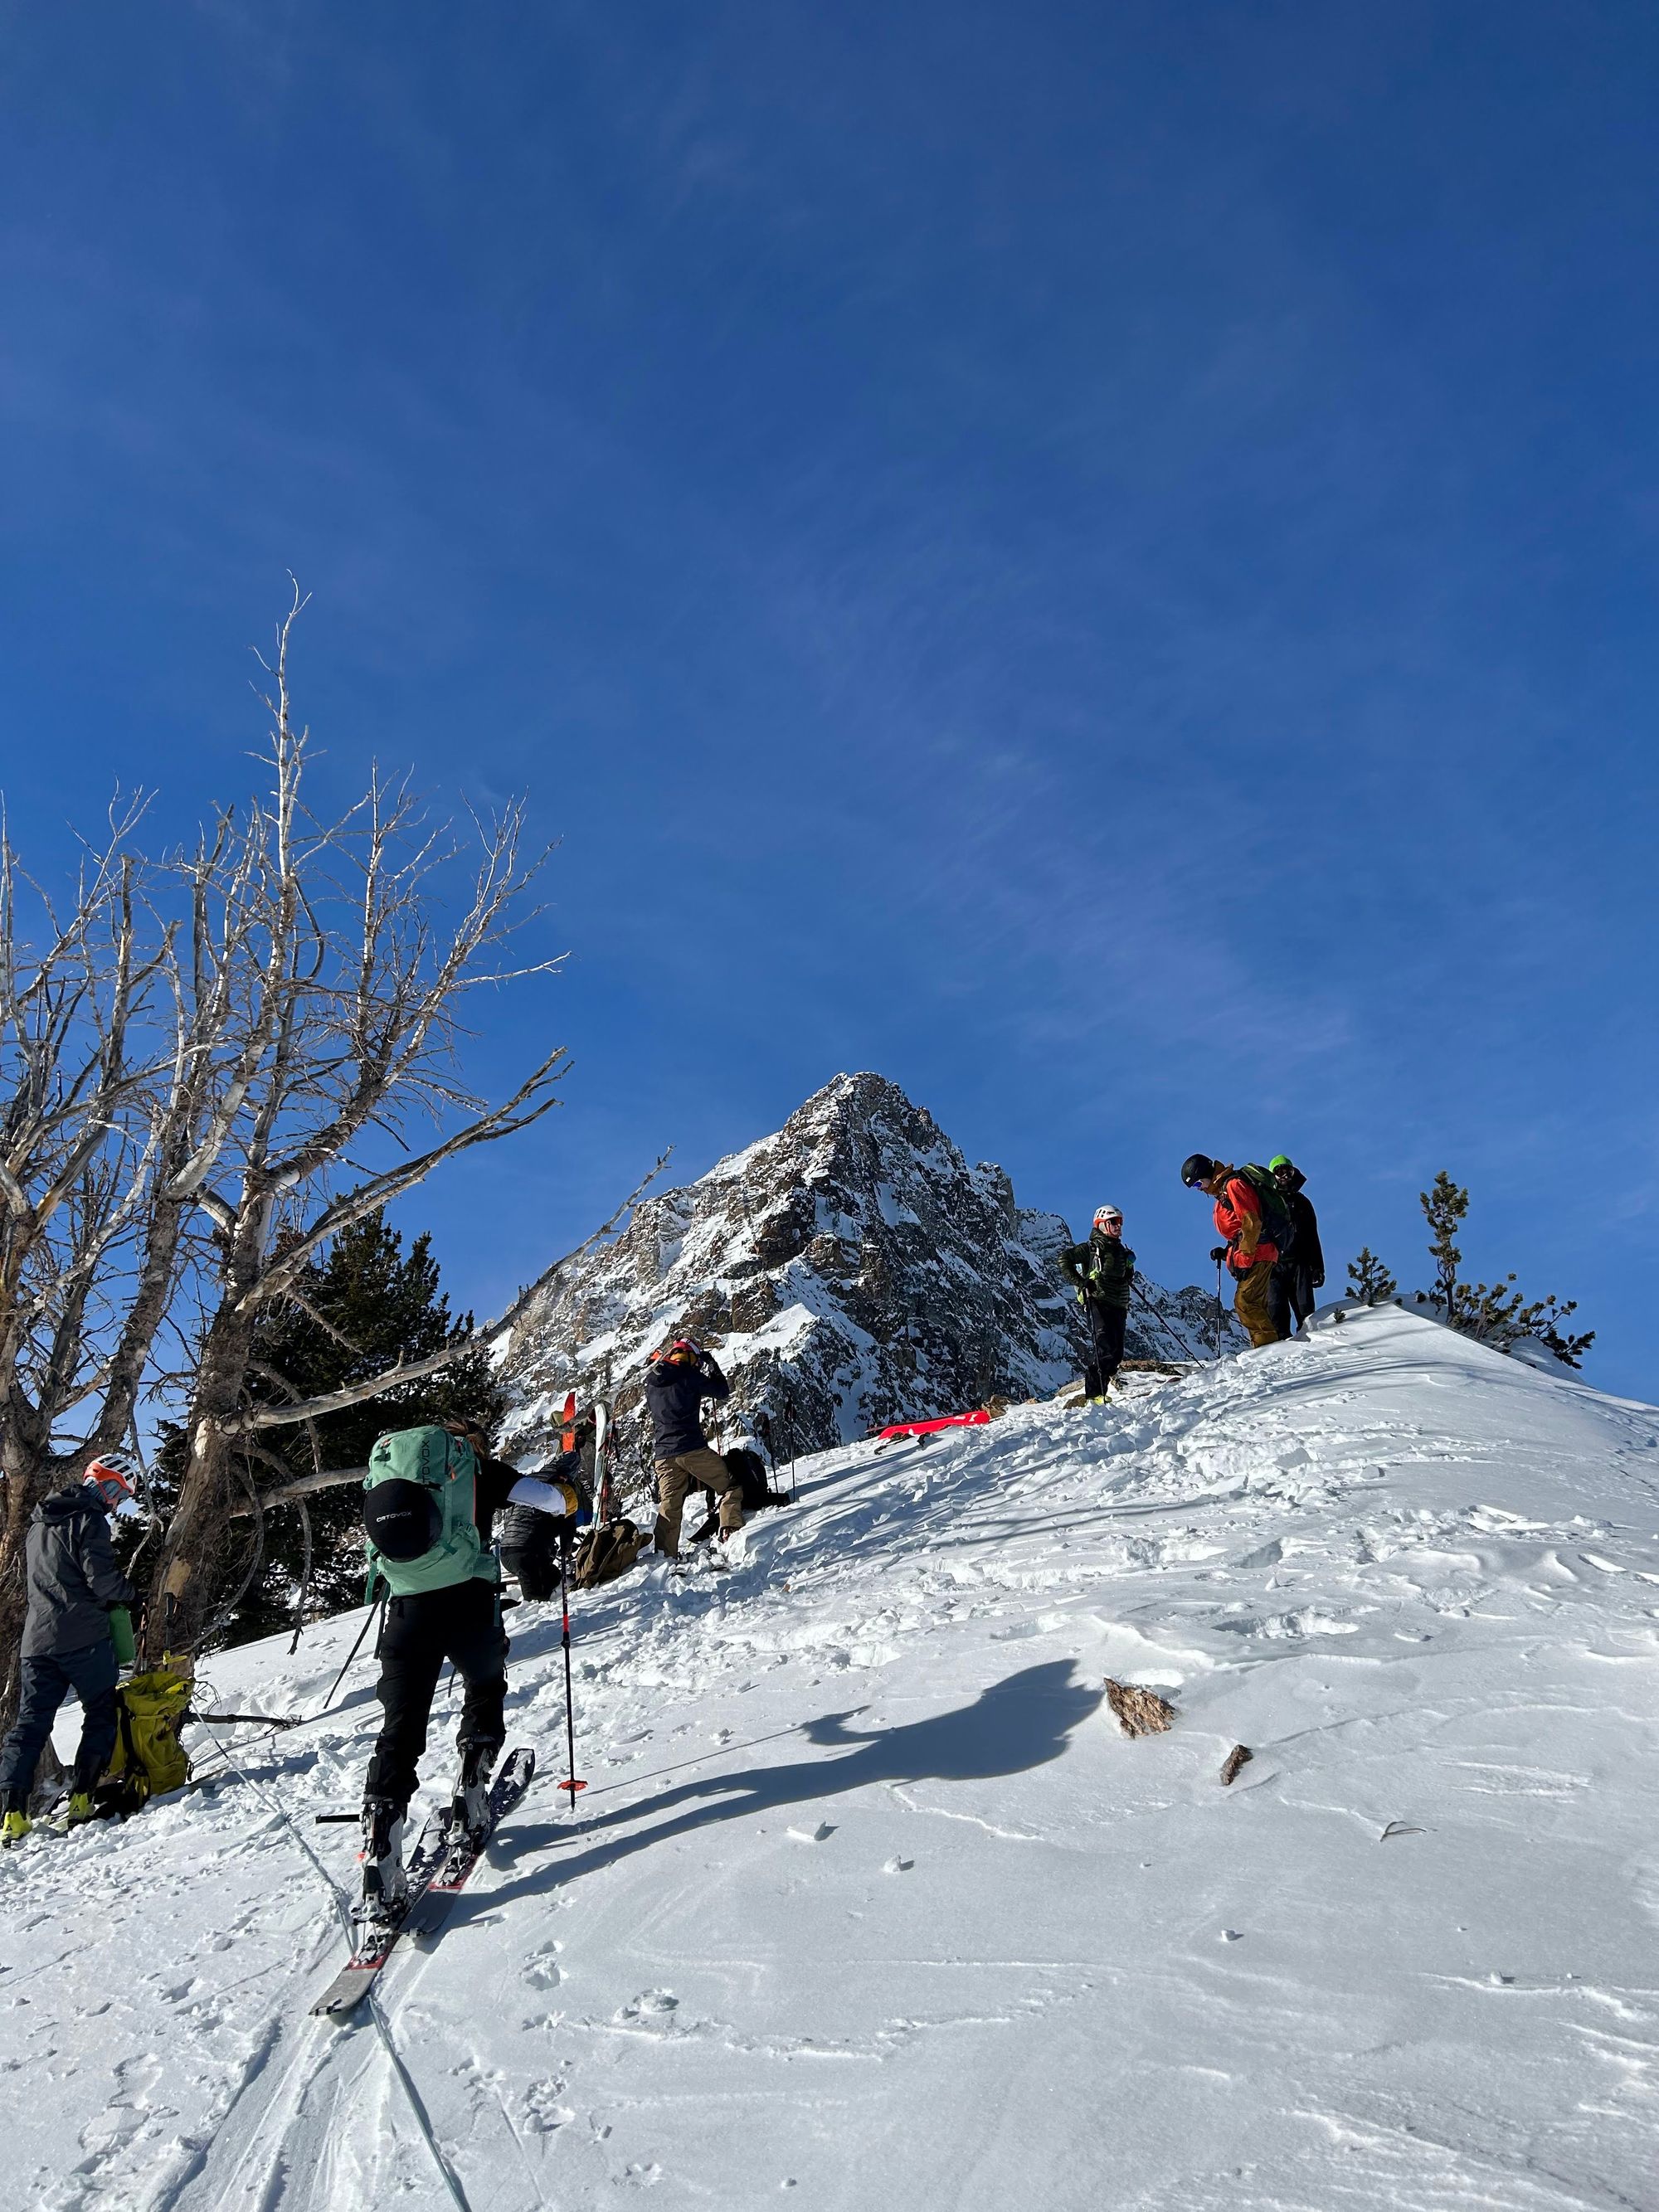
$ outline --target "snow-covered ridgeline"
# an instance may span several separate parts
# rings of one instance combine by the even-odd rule
[[[216,1729],[195,1742],[222,1786],[1,1863],[0,2049],[10,2086],[5,2202],[53,2212],[365,2212],[376,2206],[580,2207],[649,2185],[664,2207],[981,2203],[1184,2212],[1648,2207],[1659,2161],[1655,1717],[1659,1710],[1659,1413],[1524,1368],[1396,1310],[1378,1310],[1097,1410],[1032,1407],[897,1456],[846,1447],[804,1465],[801,1504],[757,1521],[733,1574],[678,1584],[653,1568],[581,1604],[576,1627],[581,1825],[538,1788],[433,1951],[387,1973],[381,2021],[343,2033],[303,2010],[339,1954],[354,1838],[310,1816],[356,1802],[374,1722],[366,1662],[348,1679],[341,1711],[284,1736]],[[213,1662],[221,1708],[313,1712],[360,1622],[342,1619],[286,1656],[280,1641]],[[562,1686],[556,1607],[516,1613],[510,1731],[560,1761]],[[1158,1686],[1176,1708],[1170,1734],[1127,1742],[1102,1703],[1106,1675]],[[1217,1775],[1237,1742],[1255,1754],[1230,1790]]]

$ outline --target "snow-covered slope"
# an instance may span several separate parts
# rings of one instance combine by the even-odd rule
[[[362,1662],[337,1715],[274,1739],[216,1730],[239,1750],[216,1790],[2,1863],[7,2203],[60,2212],[446,2207],[708,2206],[1159,2208],[1159,2212],[1651,2207],[1659,2203],[1656,1719],[1659,1715],[1659,1413],[1529,1370],[1386,1308],[1094,1411],[1019,1407],[990,1427],[878,1457],[860,1444],[806,1464],[800,1504],[754,1523],[738,1571],[677,1583],[653,1568],[581,1605],[576,1631],[580,1818],[561,1809],[562,1700],[556,1607],[517,1613],[510,1732],[540,1747],[547,1770],[433,1953],[393,1964],[378,2020],[343,2032],[305,2014],[340,1951],[353,1837],[311,1816],[356,1801],[373,1723]],[[222,1707],[313,1711],[359,1623],[343,1620],[287,1656],[273,1644],[213,1662]],[[1105,1676],[1159,1686],[1177,1710],[1170,1734],[1128,1741],[1102,1701]],[[1237,1742],[1255,1753],[1231,1790],[1218,1771]]]
[[[1018,1207],[1007,1175],[991,1163],[971,1166],[927,1112],[884,1077],[842,1074],[808,1100],[777,1133],[722,1160],[695,1183],[647,1200],[616,1242],[556,1272],[526,1297],[497,1345],[503,1373],[519,1396],[507,1447],[526,1466],[550,1454],[567,1389],[613,1400],[627,1430],[637,1407],[647,1355],[671,1332],[684,1330],[719,1346],[741,1424],[758,1423],[781,1457],[861,1437],[884,1422],[1054,1389],[1078,1368],[1079,1342],[1072,1306],[1054,1258],[1072,1233],[1060,1216]],[[1215,1303],[1197,1287],[1174,1295],[1146,1281],[1132,1313],[1127,1346],[1133,1357],[1182,1359],[1209,1348]]]

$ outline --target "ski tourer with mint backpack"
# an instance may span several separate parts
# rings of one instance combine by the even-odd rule
[[[370,1566],[366,1599],[372,1603],[380,1586],[404,1607],[419,1607],[483,1584],[478,1598],[500,1634],[499,1563],[482,1540],[477,1517],[478,1458],[473,1444],[463,1432],[429,1424],[382,1434],[374,1445],[363,1487],[363,1517]],[[428,1820],[410,1866],[400,1863],[403,1802],[375,1792],[374,1766],[363,1808],[363,1883],[351,1960],[313,2010],[337,2015],[356,2009],[404,1929],[431,1933],[475,1867],[498,1820],[521,1797],[534,1772],[533,1756],[518,1750],[488,1785],[489,1745],[465,1748],[461,1784],[451,1805]],[[577,1510],[574,1489],[523,1477],[508,1493],[516,1501],[563,1516]],[[471,1664],[490,1667],[493,1642],[477,1643],[482,1620],[468,1632],[484,1656],[471,1663],[452,1643],[437,1644],[473,1681]],[[430,1690],[417,1717],[422,1737],[429,1716]]]

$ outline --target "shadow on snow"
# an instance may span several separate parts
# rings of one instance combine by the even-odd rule
[[[848,1726],[859,1710],[824,1714],[804,1724],[800,1731],[822,1753],[834,1753],[702,1778],[602,1815],[574,1832],[556,1821],[510,1832],[517,1859],[580,1839],[588,1846],[535,1873],[527,1873],[464,1904],[456,1918],[473,1917],[524,1896],[598,1872],[633,1855],[712,1824],[811,1803],[873,1785],[1007,1778],[1048,1763],[1065,1753],[1071,1734],[1099,1708],[1104,1693],[1073,1680],[1073,1661],[1035,1664],[986,1689],[969,1705],[889,1729],[860,1731]],[[643,1819],[652,1825],[627,1835],[613,1832]]]

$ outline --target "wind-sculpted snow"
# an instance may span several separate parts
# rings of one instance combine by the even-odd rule
[[[807,1102],[775,1135],[721,1161],[695,1184],[647,1200],[616,1242],[556,1273],[532,1293],[498,1346],[501,1370],[519,1396],[508,1443],[526,1464],[551,1452],[566,1390],[612,1399],[637,1443],[635,1416],[647,1356],[671,1333],[689,1333],[714,1346],[734,1386],[733,1426],[757,1427],[781,1458],[862,1437],[884,1423],[1053,1391],[1079,1368],[1079,1325],[1055,1258],[1072,1234],[1060,1217],[1018,1208],[1006,1174],[989,1163],[971,1167],[927,1115],[879,1075],[841,1076]],[[1196,1288],[1176,1295],[1146,1282],[1132,1312],[1127,1346],[1132,1357],[1182,1360],[1210,1351],[1215,1329],[1215,1301]],[[1228,1347],[1244,1341],[1227,1319]]]
[[[374,1723],[371,1666],[357,1663],[336,1713],[283,1735],[198,1730],[206,1790],[1,1863],[9,2155],[0,2198],[48,2212],[586,2208],[632,2199],[672,2207],[1157,2208],[1157,2212],[1573,2211],[1657,2203],[1656,1722],[1659,1704],[1659,1413],[1534,1371],[1385,1308],[1095,1410],[1030,1407],[918,1448],[845,1447],[802,1463],[799,1504],[757,1519],[733,1572],[676,1581],[655,1566],[580,1603],[575,1633],[580,1815],[557,1799],[564,1715],[556,1605],[516,1611],[509,1732],[542,1753],[544,1774],[431,1951],[393,1962],[374,2018],[344,2032],[304,2012],[338,1957],[355,1838],[311,1816],[356,1802]],[[314,1712],[360,1622],[215,1660],[219,1710]],[[1158,1689],[1176,1710],[1170,1732],[1129,1741],[1104,1705],[1106,1677]],[[431,1797],[448,1772],[452,1689],[428,1761]],[[1235,1742],[1255,1753],[1229,1790],[1218,1773]]]

